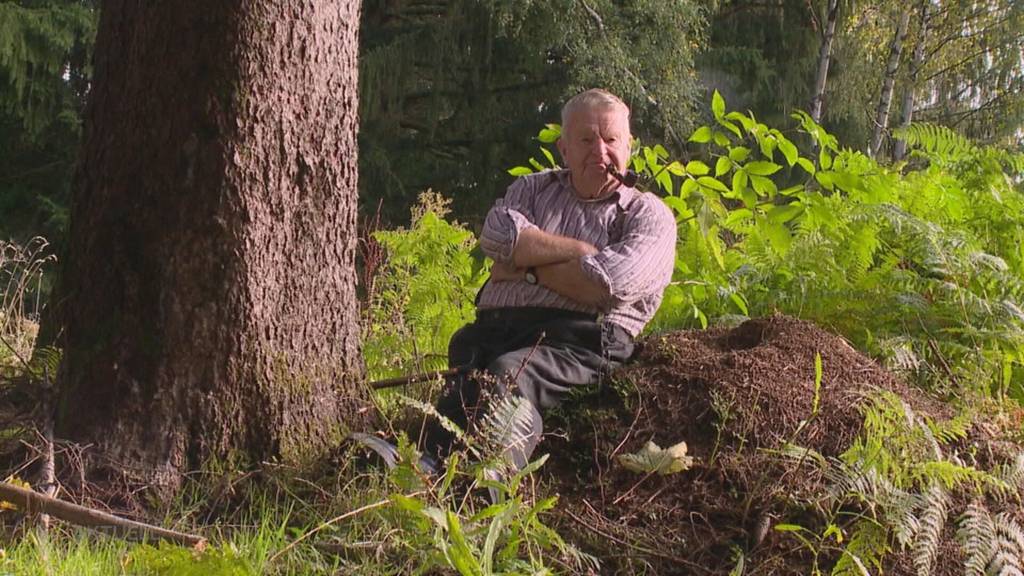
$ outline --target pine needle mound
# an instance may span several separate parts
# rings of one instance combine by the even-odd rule
[[[881,390],[900,396],[917,415],[941,421],[954,415],[947,406],[916,391],[842,340],[810,323],[783,316],[747,321],[737,327],[667,333],[647,338],[634,361],[605,383],[601,392],[571,403],[546,424],[551,433],[540,451],[550,451],[551,490],[560,494],[559,527],[605,562],[602,573],[731,574],[741,563],[747,574],[809,574],[816,563],[827,574],[838,559],[833,537],[822,539],[816,553],[793,536],[774,527],[781,524],[800,525],[821,534],[821,495],[829,484],[825,474],[809,460],[834,458],[846,450],[861,432],[864,418],[860,408]],[[650,441],[664,447],[685,441],[694,460],[689,469],[673,475],[639,474],[625,469],[615,457],[639,451]],[[889,554],[885,573],[912,573],[898,554]],[[963,573],[959,558],[949,573]],[[816,356],[820,356],[820,378],[816,369]],[[797,447],[813,449],[802,454]]]

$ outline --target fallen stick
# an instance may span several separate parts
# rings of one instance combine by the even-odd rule
[[[376,390],[389,388],[447,377],[465,373],[469,371],[468,367],[459,367],[446,370],[440,370],[414,374],[370,382],[369,386]]]
[[[102,527],[107,526],[128,531],[139,531],[147,535],[179,544],[200,549],[206,545],[206,539],[199,536],[183,533],[136,521],[125,519],[105,512],[63,501],[5,482],[0,482],[0,499],[14,504],[29,514],[47,514],[73,524],[90,527]]]

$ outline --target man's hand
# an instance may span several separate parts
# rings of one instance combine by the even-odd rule
[[[497,282],[521,280],[524,278],[524,269],[517,268],[510,264],[494,262],[490,270],[490,279]]]

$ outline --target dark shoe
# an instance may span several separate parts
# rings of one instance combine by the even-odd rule
[[[378,455],[388,470],[393,469],[397,466],[400,457],[396,444],[373,435],[355,432],[349,434],[349,438]],[[435,458],[423,453],[418,459],[417,467],[421,472],[434,477],[440,473],[440,467]]]

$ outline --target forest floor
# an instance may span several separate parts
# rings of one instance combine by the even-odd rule
[[[545,420],[546,436],[536,453],[551,455],[534,478],[535,495],[560,498],[542,520],[574,546],[600,561],[599,574],[713,575],[752,574],[842,574],[835,566],[854,549],[863,555],[864,570],[847,574],[922,574],[915,562],[920,546],[901,545],[896,538],[899,522],[887,515],[895,494],[911,495],[917,524],[936,531],[929,574],[963,574],[965,557],[956,535],[965,509],[980,499],[989,511],[1024,523],[1020,502],[1024,491],[1024,410],[989,410],[934,399],[853,348],[844,340],[802,320],[777,316],[747,321],[736,327],[655,334],[642,341],[634,360],[611,376],[598,390],[573,400]],[[358,450],[345,445],[320,474],[300,483],[283,467],[226,475],[212,484],[201,484],[193,505],[187,498],[163,515],[177,528],[207,536],[213,545],[204,555],[188,549],[145,547],[73,532],[40,540],[31,536],[20,516],[0,516],[0,524],[11,522],[6,559],[0,552],[0,573],[51,574],[178,574],[172,569],[141,568],[171,565],[212,574],[449,574],[444,546],[431,522],[407,524],[393,508],[396,477],[358,463]],[[900,457],[918,465],[938,461],[985,473],[1013,469],[1020,471],[1009,497],[993,498],[984,483],[960,476],[938,520],[924,518],[928,498],[920,481],[949,468],[921,466],[902,475],[912,480],[889,490],[856,471],[848,450],[865,441],[865,418],[884,397],[908,430],[933,432],[896,434],[888,472],[898,471]],[[629,471],[620,458],[639,451],[650,441],[666,448],[685,441],[692,463],[687,470],[665,475]],[[438,497],[435,485],[425,503],[456,506],[468,525],[489,504],[478,489],[464,492],[481,498]],[[883,559],[874,562],[859,531],[866,523],[878,527],[874,551]],[[567,573],[596,573],[565,557],[557,563]],[[87,502],[119,500],[95,491],[75,498]],[[144,519],[144,507],[125,505],[115,511]],[[421,487],[411,494],[425,493],[419,478],[404,478]]]
[[[867,506],[838,506],[826,497],[835,478],[828,468],[862,433],[865,406],[882,391],[895,392],[917,416],[937,423],[955,415],[952,406],[926,396],[851,347],[845,340],[804,321],[780,316],[748,321],[735,328],[676,332],[649,337],[632,363],[615,375],[611,384],[558,415],[548,426],[558,428],[539,448],[552,454],[545,470],[550,491],[560,495],[556,524],[562,533],[602,560],[602,573],[729,574],[742,563],[746,574],[809,574],[832,568],[841,553],[835,533],[825,533],[831,523],[848,534],[854,521],[865,516]],[[1019,454],[1021,446],[999,437],[997,422],[972,423],[966,437],[943,449],[949,454],[971,455],[977,467],[989,470]],[[635,473],[618,464],[616,456],[636,452],[650,440],[664,448],[685,441],[694,460],[689,470],[669,475]],[[955,525],[941,527],[942,560],[933,568],[933,574],[963,574],[963,556],[954,539]],[[886,574],[915,574],[909,553],[893,543],[883,567]],[[963,493],[954,495],[950,518],[962,511],[968,500]],[[1023,519],[1018,492],[1016,503],[1007,507],[1019,522]],[[1006,428],[1021,430],[1020,413]],[[820,355],[820,377],[816,368],[816,355]]]

